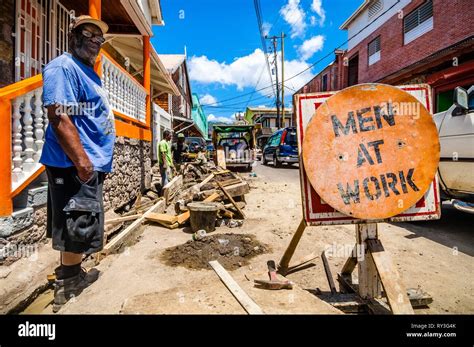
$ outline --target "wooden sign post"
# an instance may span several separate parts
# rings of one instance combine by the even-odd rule
[[[363,255],[361,260],[352,255],[347,261],[338,277],[341,287],[347,291],[355,291],[364,301],[376,302],[385,294],[391,313],[414,313],[398,271],[378,237],[377,222],[395,219],[424,200],[430,199],[428,193],[437,196],[435,177],[439,159],[439,142],[436,127],[428,110],[415,96],[396,87],[378,84],[362,84],[345,89],[331,96],[318,105],[314,104],[315,114],[304,122],[301,106],[297,107],[300,157],[300,171],[303,185],[308,181],[324,203],[356,223],[356,253]],[[286,272],[291,268],[289,263],[306,226],[309,214],[304,211],[305,218],[299,226],[279,264],[280,272]],[[357,265],[359,282],[357,286],[353,283],[351,275]],[[439,202],[434,204],[437,213],[429,219],[439,218]],[[308,195],[303,193],[303,206],[308,206]],[[302,99],[305,95],[297,95],[297,102]]]

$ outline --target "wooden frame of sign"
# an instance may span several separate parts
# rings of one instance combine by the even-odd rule
[[[307,126],[316,109],[337,92],[325,92],[323,93],[301,94],[295,96],[295,107],[300,157],[300,177],[302,190],[303,218],[291,240],[279,263],[279,271],[283,274],[298,270],[302,264],[289,265],[292,257],[307,225],[315,226],[326,225],[355,224],[356,232],[356,241],[353,254],[347,260],[337,278],[340,285],[341,293],[356,293],[358,298],[356,302],[367,306],[375,313],[413,314],[412,303],[425,305],[433,300],[425,294],[422,299],[412,298],[411,303],[400,275],[393,262],[389,253],[384,248],[381,241],[378,237],[377,222],[395,222],[439,219],[441,212],[438,184],[438,180],[436,176],[421,200],[405,211],[391,218],[370,220],[358,219],[341,213],[324,203],[312,187],[306,174],[301,154],[304,135]],[[406,85],[399,88],[413,95],[431,114],[431,92],[428,85]],[[335,291],[326,256],[323,251],[323,260],[331,291]],[[357,266],[358,274],[358,283],[353,282],[352,275]],[[336,300],[338,309],[341,305],[340,300]],[[386,297],[386,302],[382,300],[382,296]]]

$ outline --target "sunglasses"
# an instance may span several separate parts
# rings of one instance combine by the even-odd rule
[[[105,41],[105,39],[102,35],[102,34],[95,35],[91,32],[87,30],[83,29],[85,30],[82,30],[82,35],[90,39],[96,39],[94,40],[102,45]]]

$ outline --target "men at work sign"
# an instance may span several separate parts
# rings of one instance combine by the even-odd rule
[[[406,210],[416,203],[425,193],[433,180],[438,166],[439,156],[439,141],[436,127],[431,116],[424,106],[412,95],[395,87],[381,84],[361,84],[341,91],[327,99],[316,111],[306,129],[302,151],[304,167],[311,184],[324,201],[340,212],[360,219],[380,219],[392,217]]]

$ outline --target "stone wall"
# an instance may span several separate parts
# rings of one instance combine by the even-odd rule
[[[150,188],[152,175],[151,164],[151,155],[150,157],[151,146],[150,142],[118,137],[116,141],[114,153],[113,172],[108,175],[104,183],[104,210],[115,209],[125,204],[135,197],[138,192]]]
[[[14,38],[12,34],[15,28],[15,0],[2,0],[0,3],[0,87],[3,87],[14,82]]]
[[[31,246],[36,246],[41,242],[45,241],[47,211],[46,207],[47,197],[47,186],[38,182],[39,187],[26,189],[21,193],[19,205],[26,207],[20,208],[9,217],[0,218],[0,265],[9,265],[32,250]],[[117,137],[114,153],[113,172],[108,175],[104,183],[104,206],[105,210],[115,209],[135,198],[138,192],[150,188],[152,176],[151,159],[150,155],[151,143],[122,137]]]
[[[15,213],[11,217],[3,218],[0,222],[2,229],[0,232],[0,265],[8,265],[21,258],[33,255],[37,248],[39,242],[46,242],[46,230],[47,210],[45,202],[32,207],[28,207]]]

